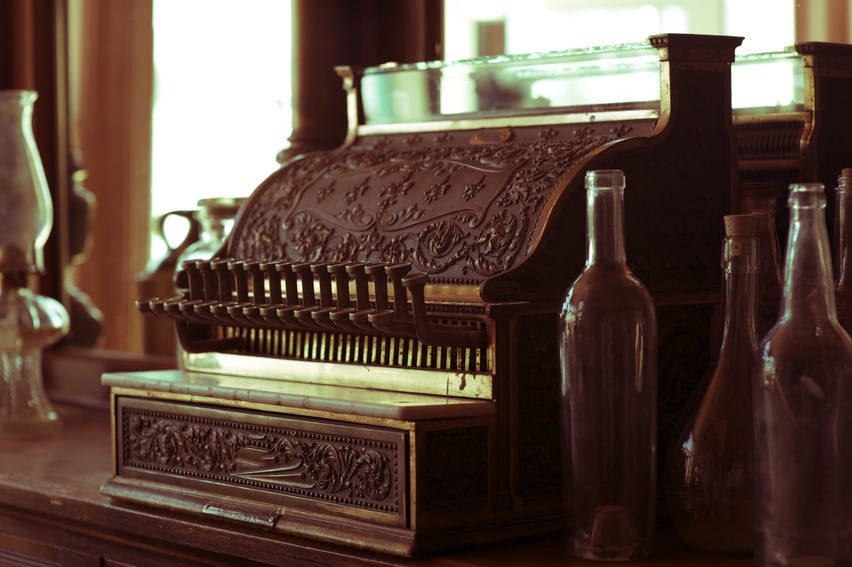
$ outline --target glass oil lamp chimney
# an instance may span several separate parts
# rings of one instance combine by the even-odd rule
[[[38,93],[24,90],[0,90],[0,439],[47,436],[57,431],[59,422],[44,389],[42,374],[42,353],[44,348],[56,342],[68,332],[69,320],[65,307],[55,299],[34,293],[28,286],[28,275],[44,271],[43,249],[52,227],[53,219],[52,203],[39,153],[32,132],[32,110]]]

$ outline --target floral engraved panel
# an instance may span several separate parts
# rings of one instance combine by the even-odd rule
[[[417,270],[431,274],[433,281],[448,283],[474,283],[520,264],[529,252],[531,235],[557,185],[577,159],[616,136],[611,129],[599,134],[593,128],[582,128],[563,136],[543,136],[534,141],[470,145],[432,144],[395,144],[385,139],[334,151],[309,154],[281,168],[256,190],[231,233],[230,255],[239,258],[272,258],[300,262],[332,262],[351,261],[412,262]]]
[[[298,429],[239,423],[222,420],[169,414],[153,411],[124,407],[121,412],[123,433],[122,466],[140,468],[217,482],[223,482],[394,513],[399,511],[397,444],[389,441],[328,434]]]

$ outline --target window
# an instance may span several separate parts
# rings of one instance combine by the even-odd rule
[[[744,41],[737,54],[776,50],[795,43],[794,3],[788,0],[622,0],[607,2],[587,0],[467,0],[463,2],[445,1],[445,53],[447,59],[461,59],[493,54],[494,46],[490,44],[484,52],[482,37],[475,32],[485,23],[491,24],[485,28],[493,36],[494,22],[502,23],[505,40],[502,52],[516,54],[644,41],[650,35],[661,33],[693,33],[744,36]]]
[[[456,60],[502,53],[513,54],[543,52],[646,41],[648,36],[663,33],[686,33],[740,36],[745,38],[737,51],[737,56],[781,50],[796,43],[796,6],[788,0],[752,0],[745,2],[734,0],[617,0],[606,2],[591,0],[529,0],[522,2],[511,0],[470,0],[445,3],[445,51],[447,59]],[[736,68],[732,71],[732,97],[734,108],[786,106],[801,96],[800,85],[795,84],[792,73],[783,62],[775,66]],[[638,83],[631,77],[609,84],[608,89],[618,97],[638,92]],[[556,100],[565,92],[540,92],[546,98]],[[602,100],[605,96],[596,91],[594,100]],[[561,83],[555,89],[565,89]]]
[[[154,41],[154,100],[152,124],[151,213],[155,217],[173,210],[192,210],[200,198],[246,196],[277,167],[276,154],[286,146],[291,130],[291,0],[255,0],[237,3],[232,0],[155,0],[153,17]],[[151,258],[161,257],[166,252],[165,243],[152,237]],[[173,226],[170,242],[180,242],[180,237],[174,235],[185,227]]]

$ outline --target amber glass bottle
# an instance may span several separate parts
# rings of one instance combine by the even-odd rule
[[[756,565],[852,565],[852,491],[849,486],[852,473],[852,341],[837,320],[829,241],[825,219],[825,191],[821,183],[791,185],[789,194],[790,222],[779,320],[762,341],[756,355],[752,380],[753,388],[755,443],[755,559]]]
[[[562,391],[563,438],[565,450],[570,451],[571,481],[566,489],[571,495],[573,553],[580,558],[598,560],[636,560],[652,556],[655,540],[657,384],[656,367],[656,315],[650,294],[626,265],[623,229],[623,202],[624,176],[621,170],[587,171],[587,255],[585,268],[569,289],[563,308],[561,350],[563,370]]]
[[[756,315],[757,336],[762,337],[777,321],[780,303],[782,278],[781,273],[780,250],[775,222],[776,207],[774,195],[758,197],[753,197],[745,201],[743,211],[757,216],[758,264],[756,295],[757,310]]]
[[[758,216],[746,214],[725,216],[726,238],[723,247],[723,271],[725,283],[724,327],[721,346],[715,367],[700,403],[686,417],[667,458],[667,469],[664,476],[667,502],[676,528],[683,539],[693,547],[717,552],[745,552],[750,550],[752,541],[753,449],[751,387],[751,371],[757,345],[756,324],[756,284],[758,269]]]

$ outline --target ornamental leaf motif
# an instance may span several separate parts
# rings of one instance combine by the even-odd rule
[[[471,255],[473,259],[470,267],[483,275],[491,275],[506,270],[509,265],[509,260],[515,256],[520,242],[518,235],[524,232],[518,218],[507,210],[502,210],[499,214],[491,218],[477,239]]]
[[[326,186],[319,189],[316,196],[318,203],[324,200],[330,195],[334,192],[335,185],[334,180]]]
[[[344,199],[347,204],[351,204],[357,201],[366,191],[369,187],[369,182],[371,178],[368,176],[360,183],[352,187],[347,191],[345,192]]]
[[[334,243],[327,246],[323,257],[332,262],[343,262],[351,260],[360,248],[357,239],[350,233],[346,233],[334,240]]]
[[[378,202],[380,209],[384,210],[391,206],[395,205],[401,197],[404,197],[414,184],[407,178],[385,185],[379,194],[379,200]]]
[[[451,187],[449,174],[439,182],[431,185],[425,190],[424,196],[427,203],[431,203],[448,192]]]
[[[473,198],[481,191],[485,188],[485,176],[483,175],[477,182],[466,185],[464,189],[463,196],[464,201],[468,201]]]
[[[370,450],[360,451],[348,446],[336,447],[327,442],[302,446],[301,457],[304,463],[303,478],[310,481],[313,487],[328,493],[345,492],[349,497],[366,498],[381,501],[388,497],[391,487],[391,477],[386,455]]]
[[[413,250],[409,242],[411,239],[406,235],[398,235],[388,240],[386,244],[377,248],[380,252],[379,260],[392,264],[397,263],[401,263],[410,261],[413,255]]]
[[[299,253],[303,258],[311,260],[318,260],[318,256],[322,251],[332,232],[330,228],[318,222],[311,222],[313,219],[308,215],[300,215],[296,220],[299,228],[291,233],[292,245]]]
[[[176,466],[202,472],[234,471],[236,454],[246,443],[245,436],[235,435],[228,431],[195,424],[186,424],[166,419],[156,419],[136,414],[129,422],[130,440],[130,450],[142,460],[166,466]]]

